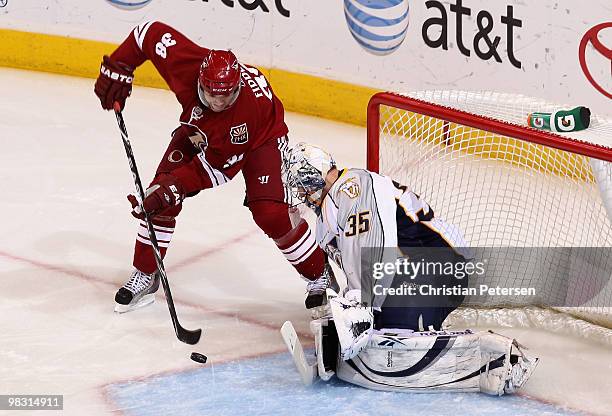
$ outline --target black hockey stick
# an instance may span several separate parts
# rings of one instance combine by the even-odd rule
[[[155,258],[170,314],[177,338],[183,342],[192,345],[197,344],[201,336],[201,329],[191,330],[187,330],[180,325],[175,308],[164,265],[162,260],[156,235],[148,214],[145,211],[143,206],[144,196],[144,192],[131,145],[129,141],[127,131],[119,104],[115,103],[114,109],[117,121],[121,134],[126,153],[134,180],[137,193],[138,193],[140,206],[144,216]]]

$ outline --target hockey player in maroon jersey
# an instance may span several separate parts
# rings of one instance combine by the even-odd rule
[[[238,62],[232,51],[208,49],[197,45],[176,30],[161,22],[147,22],[138,26],[110,56],[104,56],[94,90],[104,109],[111,110],[115,101],[123,108],[132,88],[133,70],[147,60],[151,61],[174,93],[182,107],[179,126],[174,131],[169,145],[146,192],[144,208],[151,216],[162,256],[166,253],[184,200],[204,190],[224,184],[242,170],[246,184],[246,204],[258,226],[268,235],[304,279],[308,281],[306,307],[310,309],[324,303],[326,287],[338,288],[325,257],[306,221],[290,215],[281,175],[282,152],[287,146],[288,129],[284,121],[284,108],[265,78],[256,68]],[[146,227],[135,197],[129,196],[134,216],[142,218],[135,245],[133,264],[135,268],[129,280],[116,294],[116,312],[126,312],[153,302],[160,281]]]

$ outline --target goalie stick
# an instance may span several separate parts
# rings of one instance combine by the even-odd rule
[[[300,374],[302,381],[305,386],[311,385],[317,378],[317,363],[309,364],[305,357],[302,345],[295,330],[295,329],[290,321],[286,321],[282,326],[280,331],[284,341],[292,356],[294,363]]]
[[[144,196],[144,192],[131,145],[129,141],[127,132],[119,103],[115,102],[114,109],[117,121],[132,174],[134,179],[136,191],[138,195],[140,207],[143,213],[158,270],[164,291],[171,318],[177,338],[183,342],[192,345],[197,344],[201,335],[201,329],[192,330],[188,330],[181,326],[178,319],[173,300],[164,265],[162,260],[156,235],[149,217],[143,206]]]

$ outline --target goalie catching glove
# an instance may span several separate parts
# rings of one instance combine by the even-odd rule
[[[127,65],[117,61],[105,55],[101,64],[99,74],[95,84],[94,91],[100,100],[102,108],[106,110],[112,110],[115,102],[119,103],[122,111],[124,107],[126,99],[131,95],[133,78],[133,69]]]
[[[360,290],[349,290],[344,297],[340,296],[331,289],[327,289],[327,295],[336,329],[340,346],[340,356],[342,360],[348,360],[359,354],[368,344],[373,332],[373,312],[371,307],[366,307],[361,304]]]
[[[182,185],[174,176],[167,174],[161,174],[145,192],[145,198],[142,205],[147,214],[154,216],[168,208],[178,205],[184,200],[185,196]],[[132,215],[140,220],[144,218],[141,206],[136,195],[131,194],[127,197],[132,206]]]

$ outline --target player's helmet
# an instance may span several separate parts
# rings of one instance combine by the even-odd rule
[[[290,205],[296,205],[300,203],[304,203],[311,208],[317,210],[321,201],[322,191],[325,185],[325,178],[327,174],[332,168],[336,167],[336,163],[331,155],[319,147],[301,142],[287,149],[283,155],[283,164],[282,171],[284,184],[288,191],[288,194],[291,198]]]
[[[231,51],[225,50],[210,50],[204,59],[201,65],[198,80],[198,93],[200,99],[207,107],[216,112],[222,111],[232,106],[238,97],[240,86],[240,69],[238,61],[236,57]]]

